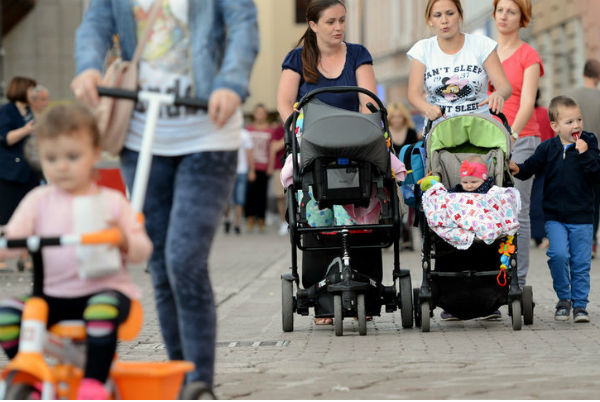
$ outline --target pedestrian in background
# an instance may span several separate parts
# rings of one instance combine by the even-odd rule
[[[250,134],[253,143],[252,150],[254,159],[255,175],[255,180],[248,183],[245,207],[244,206],[247,226],[247,231],[252,231],[256,224],[260,231],[264,233],[265,227],[265,216],[267,208],[267,196],[269,179],[268,170],[269,163],[271,142],[276,134],[275,130],[268,120],[268,113],[266,107],[262,104],[257,104],[254,109],[252,123],[245,128]]]
[[[376,93],[376,85],[372,57],[366,48],[358,44],[349,43],[344,41],[346,13],[344,2],[337,0],[312,0],[308,5],[306,11],[307,28],[296,47],[287,54],[282,64],[277,100],[278,111],[283,122],[292,114],[294,104],[310,91],[318,88],[334,86],[358,86]],[[303,251],[302,256],[302,281],[304,288],[308,288],[323,278],[331,261],[338,256],[338,252],[318,251]],[[370,98],[365,94],[349,93],[318,93],[317,98],[329,105],[353,111],[369,112],[366,105]],[[381,280],[381,251],[373,249],[351,250],[350,255],[357,267],[365,267],[373,273],[365,273],[373,278]],[[333,306],[326,303],[315,306],[315,315],[325,315],[315,318],[315,324],[320,325],[332,324]],[[318,246],[318,241],[312,236],[306,236],[303,243],[308,246]],[[346,213],[340,205],[341,213]]]
[[[455,115],[476,113],[488,115],[490,110],[501,113],[505,101],[512,93],[510,85],[504,73],[496,49],[498,44],[488,37],[462,33],[460,29],[463,18],[462,6],[460,0],[428,0],[425,15],[426,22],[436,35],[432,37],[418,41],[407,53],[410,60],[408,98],[411,104],[426,116],[425,125],[429,121],[435,121],[442,116],[441,106],[445,108],[444,117],[450,117]],[[496,90],[488,95],[486,91],[489,78],[495,86]]]
[[[586,130],[596,135],[597,140],[600,138],[600,91],[597,87],[600,80],[600,61],[593,59],[588,59],[584,66],[583,74],[584,86],[566,92],[566,94],[572,97],[580,106]],[[597,241],[597,236],[600,214],[600,185],[595,185],[593,188],[595,196],[594,201],[594,223],[593,234],[592,257],[596,257]]]
[[[516,141],[513,146],[512,157],[516,163],[521,163],[534,153],[535,149],[540,143],[540,129],[534,112],[534,107],[539,80],[544,71],[541,58],[533,48],[519,38],[519,29],[527,27],[531,18],[532,9],[531,0],[494,0],[494,17],[498,31],[498,53],[505,73],[513,89],[512,96],[505,102],[504,113],[512,129],[513,137]],[[515,186],[519,191],[521,199],[521,209],[518,217],[520,225],[517,241],[518,250],[517,265],[519,284],[522,288],[526,283],[526,278],[529,267],[529,251],[531,239],[530,212],[530,201],[533,182],[533,178],[523,181],[516,178]],[[493,90],[492,84],[489,91]]]
[[[285,152],[284,127],[279,117],[275,123],[273,123],[274,133],[273,139],[270,146],[269,163],[267,174],[274,179],[271,180],[271,193],[275,196],[277,204],[277,208],[280,220],[279,229],[278,234],[282,236],[287,234],[288,226],[285,215],[285,196],[284,189],[279,179],[282,167],[282,158]]]
[[[403,145],[416,143],[419,139],[420,135],[416,132],[415,127],[408,109],[402,103],[392,103],[387,106],[388,118],[388,125],[392,141],[392,147],[398,156]],[[406,212],[402,214],[401,245],[405,242],[409,243],[408,248],[413,249],[413,227],[414,219],[416,215],[414,207],[408,207],[404,206],[402,189],[399,187],[398,195]]]
[[[36,118],[39,119],[44,111],[46,110],[49,105],[50,101],[50,94],[48,89],[42,85],[38,84],[30,90],[28,94],[29,101],[32,110]]]
[[[34,130],[34,116],[28,101],[28,91],[36,85],[36,81],[26,77],[14,77],[10,82],[7,92],[8,103],[0,107],[0,195],[0,225],[6,224],[18,204],[25,194],[38,184],[36,176],[24,156],[24,147],[25,141]]]
[[[225,216],[224,227],[225,233],[229,233],[231,228],[231,222],[229,219],[229,211],[233,209],[234,220],[233,221],[233,229],[235,234],[241,235],[241,223],[244,207],[246,202],[246,198],[248,182],[253,182],[256,178],[252,145],[253,147],[252,139],[248,131],[242,128],[241,135],[241,144],[238,153],[238,157],[236,175],[236,180],[230,200],[225,210]]]
[[[208,271],[208,257],[213,239],[235,180],[240,133],[243,121],[240,104],[248,95],[249,76],[258,50],[258,33],[255,4],[250,0],[155,0],[161,2],[160,11],[140,60],[138,82],[139,88],[208,100],[208,113],[187,108],[163,108],[156,124],[156,138],[144,210],[147,231],[154,245],[154,251],[149,262],[160,325],[169,358],[175,360],[183,359],[194,363],[196,368],[185,377],[187,382],[198,382],[208,390],[212,389],[215,357],[216,319],[215,303]],[[97,87],[102,79],[103,60],[113,43],[113,35],[118,34],[123,60],[131,60],[139,37],[144,30],[153,0],[92,0],[76,33],[75,54],[77,75],[71,85],[76,97],[93,105],[98,105]],[[145,105],[138,102],[132,117],[120,160],[127,183],[131,188],[147,115]]]
[[[49,105],[50,99],[50,95],[48,89],[42,85],[38,84],[29,90],[28,95],[28,100],[34,116],[34,120],[38,121]],[[36,137],[35,132],[32,132],[26,140],[24,147],[24,153],[27,160],[32,168],[37,174],[41,182],[43,175],[36,144]]]

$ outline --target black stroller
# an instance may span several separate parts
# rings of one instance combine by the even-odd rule
[[[508,305],[514,330],[521,330],[521,315],[526,326],[533,324],[533,295],[531,286],[519,287],[516,267],[517,255],[516,237],[502,236],[489,245],[476,239],[468,249],[460,250],[447,243],[431,229],[423,215],[423,205],[421,201],[420,208],[421,221],[424,225],[423,252],[422,264],[423,276],[422,286],[414,291],[416,325],[424,332],[430,331],[430,319],[436,306],[442,307],[445,311],[460,319],[470,319],[489,315],[503,305]],[[478,115],[465,115],[452,117],[437,124],[433,129],[427,128],[426,150],[427,154],[426,171],[440,176],[442,184],[449,189],[460,183],[459,167],[463,160],[472,155],[479,155],[487,162],[488,176],[495,178],[495,184],[501,187],[512,187],[513,183],[508,167],[512,143],[509,136],[510,128],[504,115],[499,114],[502,125],[495,118]]]
[[[290,272],[282,274],[282,325],[285,332],[293,331],[293,314],[308,315],[310,306],[314,308],[316,317],[333,317],[336,336],[343,336],[343,317],[357,317],[359,335],[367,334],[366,316],[379,316],[383,304],[390,313],[400,307],[403,328],[413,327],[411,280],[409,270],[399,270],[399,238],[400,220],[396,184],[391,172],[390,149],[387,145],[387,111],[375,94],[360,87],[328,87],[315,90],[303,97],[285,124],[285,139],[287,154],[292,153],[293,169],[293,183],[287,189],[288,216],[292,251]],[[317,212],[343,205],[368,206],[372,195],[376,196],[381,208],[378,224],[336,225],[310,227],[307,215],[309,204],[318,205]],[[371,114],[363,114],[329,106],[315,97],[322,92],[345,93],[363,93],[374,99],[378,108],[370,103]],[[387,286],[382,285],[381,249],[393,245],[394,258],[393,285]],[[302,285],[297,264],[297,248],[303,251]]]

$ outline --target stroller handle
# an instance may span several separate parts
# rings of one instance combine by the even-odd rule
[[[99,96],[105,96],[109,97],[125,99],[129,99],[134,101],[138,101],[139,90],[130,90],[118,88],[114,88],[98,86],[97,89]],[[178,106],[184,106],[199,109],[206,110],[208,107],[208,102],[205,100],[195,98],[174,96],[173,105]]]
[[[498,117],[501,121],[504,127],[505,127],[509,134],[512,133],[512,129],[505,115],[501,112],[494,112],[490,110],[490,113],[494,116]]]
[[[501,112],[494,112],[490,109],[490,113],[494,116],[498,117],[506,130],[507,130],[509,134],[512,133],[512,128],[511,128],[505,115]],[[433,123],[433,121],[429,120],[424,130],[424,136],[426,136],[431,130]],[[444,106],[440,106],[441,111],[443,116],[445,112],[445,108]]]
[[[387,114],[387,111],[381,100],[379,99],[377,95],[370,91],[364,88],[356,86],[331,86],[329,87],[324,87],[315,89],[311,91],[302,98],[301,99],[297,107],[299,110],[303,106],[309,101],[317,95],[323,93],[336,93],[357,92],[365,94],[375,100],[378,105],[380,110],[385,114]]]

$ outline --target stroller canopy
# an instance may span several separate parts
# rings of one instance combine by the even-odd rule
[[[475,114],[452,117],[435,125],[427,137],[427,156],[426,167],[427,171],[440,175],[443,184],[449,188],[453,187],[460,182],[459,168],[463,160],[473,154],[479,154],[488,166],[488,175],[495,177],[495,183],[500,186],[505,185],[504,180],[505,169],[508,169],[508,161],[510,156],[511,144],[510,135],[502,124],[493,117]]]
[[[303,106],[304,119],[303,124],[303,133],[300,146],[301,152],[301,162],[302,170],[306,169],[318,157],[340,157],[369,162],[376,166],[382,172],[386,172],[389,168],[390,158],[383,133],[382,122],[382,116],[380,112],[369,114],[350,111],[328,105],[315,98]]]
[[[509,151],[510,138],[505,128],[495,118],[481,115],[463,115],[461,116],[456,116],[440,122],[430,132],[429,154],[441,149],[455,149],[463,146],[464,150],[469,153],[468,144],[480,148],[500,148],[506,156]]]

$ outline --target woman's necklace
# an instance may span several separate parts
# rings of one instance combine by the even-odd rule
[[[321,52],[319,59],[318,69],[325,78],[333,79],[338,77],[342,72],[345,64],[346,52],[345,44],[342,43],[336,51],[328,53],[326,52]]]

